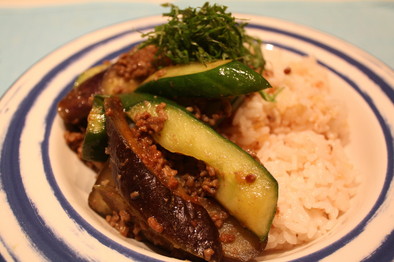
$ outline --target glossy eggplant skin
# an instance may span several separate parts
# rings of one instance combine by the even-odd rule
[[[123,198],[120,194],[116,187],[116,183],[112,174],[111,168],[108,163],[105,163],[104,166],[99,173],[96,181],[89,196],[88,201],[89,206],[96,212],[101,216],[105,218],[108,216],[113,215],[114,212],[129,211],[129,207],[127,202]]]
[[[106,98],[104,103],[107,119],[106,123],[108,136],[108,151],[110,155],[110,164],[121,194],[128,203],[133,216],[139,221],[147,225],[150,233],[155,232],[158,238],[163,238],[175,248],[185,251],[197,257],[210,261],[222,261],[222,250],[217,229],[206,210],[199,204],[186,200],[175,194],[161,182],[159,178],[150,170],[146,167],[139,156],[145,151],[137,140],[129,126],[124,114],[120,99],[116,97]]]
[[[104,76],[104,71],[97,74],[86,80],[77,87],[73,88],[58,104],[58,112],[60,116],[63,120],[66,125],[86,125],[86,119],[91,109],[92,105],[92,101],[91,97],[102,92],[101,87],[101,83]]]
[[[246,228],[236,219],[231,215],[222,221],[223,224],[219,227],[219,232],[221,240],[224,257],[224,261],[229,262],[244,262],[253,261],[253,259],[262,254],[267,242],[267,238],[265,241],[260,241],[260,238],[252,232]],[[225,209],[218,203],[213,199],[207,199],[209,198],[201,199],[200,197],[199,201],[202,205],[208,212],[211,216],[215,214],[220,214],[221,212],[225,212]]]

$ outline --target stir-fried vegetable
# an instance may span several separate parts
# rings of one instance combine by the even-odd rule
[[[112,113],[107,114],[107,129],[109,140],[108,151],[111,158],[110,163],[112,167],[112,172],[116,174],[116,180],[119,187],[119,192],[129,205],[129,214],[133,216],[135,221],[143,232],[145,237],[154,236],[153,241],[169,245],[210,261],[220,261],[222,256],[222,249],[219,241],[218,234],[214,224],[206,210],[200,205],[175,194],[160,180],[162,170],[156,170],[144,162],[145,156],[150,154],[150,149],[138,140],[138,135],[130,129],[125,117],[120,100],[116,97],[112,97],[105,100],[105,110]]]
[[[232,96],[237,96],[263,90],[267,88],[271,87],[267,80],[244,64],[237,61],[227,60],[220,60],[208,63],[204,65],[200,63],[192,63],[185,65],[177,65],[166,67],[158,71],[146,79],[136,91],[145,92],[171,98],[178,97],[205,97],[210,98]]]
[[[107,131],[106,127],[99,124],[102,135],[108,135],[109,139],[117,142],[99,149],[87,139],[84,143],[84,148],[91,152],[95,151],[100,155],[105,151],[115,153],[111,154],[112,169],[117,169],[112,178],[107,174],[111,172],[107,167],[101,172],[89,198],[89,205],[100,214],[104,216],[125,210],[133,215],[136,211],[128,207],[127,203],[132,190],[139,184],[138,196],[143,193],[159,198],[164,196],[158,194],[163,191],[154,192],[156,188],[150,187],[149,193],[144,186],[146,179],[142,180],[137,184],[130,185],[128,181],[136,180],[135,174],[143,170],[159,180],[163,175],[158,174],[147,164],[143,157],[138,161],[138,166],[131,160],[140,155],[149,155],[143,145],[139,145],[138,138],[131,138],[130,128],[124,119],[126,114],[133,119],[148,113],[154,118],[157,110],[156,106],[165,103],[164,112],[166,119],[163,130],[154,136],[164,147],[205,161],[217,170],[222,184],[232,184],[232,186],[223,186],[216,196],[225,208],[227,203],[236,204],[236,209],[228,209],[234,216],[229,217],[223,221],[223,225],[217,229],[220,235],[236,236],[231,241],[222,243],[223,256],[240,261],[248,261],[261,253],[266,241],[267,228],[257,234],[247,229],[254,224],[254,229],[262,228],[270,222],[275,211],[275,205],[277,198],[277,187],[276,182],[262,166],[245,152],[232,143],[221,136],[208,126],[194,118],[188,111],[169,100],[148,94],[132,93],[114,97],[96,96],[94,105],[96,108],[91,111],[102,112],[107,111],[108,117],[104,112],[101,117],[90,118],[89,121],[95,121],[110,118],[112,125],[117,122],[115,131]],[[189,201],[196,201],[205,208],[212,217],[226,211],[221,205],[212,200],[200,198],[193,200],[180,189],[172,189],[174,193]],[[253,193],[258,186],[261,197],[254,197],[252,202],[244,201],[249,198],[248,194]],[[117,185],[128,184],[123,187],[124,193],[115,190]],[[120,141],[126,143],[125,147],[130,149],[121,149]],[[122,136],[121,140],[112,138],[114,134]],[[185,238],[180,231],[178,238]],[[122,103],[114,102],[119,98]],[[146,203],[146,208],[153,204]],[[230,180],[234,178],[238,178],[235,182]],[[90,155],[94,160],[97,156]],[[114,156],[117,162],[113,164]],[[236,157],[236,161],[230,159]],[[160,209],[166,209],[163,205]],[[145,220],[139,223],[147,223]],[[93,146],[94,150],[88,149]],[[124,154],[123,150],[129,152]],[[177,212],[178,208],[172,211]],[[256,216],[256,212],[261,214]],[[247,228],[242,227],[246,224]]]
[[[196,158],[203,161],[217,170],[220,186],[215,196],[223,206],[227,208],[235,217],[264,240],[269,230],[275,212],[277,199],[277,182],[263,166],[240,148],[223,137],[205,124],[194,118],[189,112],[170,101],[159,97],[146,94],[131,93],[122,97],[124,109],[131,119],[135,120],[138,114],[147,113],[151,115],[156,115],[156,107],[163,102],[167,105],[163,110],[167,118],[161,131],[152,135],[156,141],[167,150]],[[98,142],[94,143],[85,139],[84,148],[89,154],[83,153],[92,159],[96,159],[106,150],[104,145],[100,150],[97,146]],[[105,117],[104,112],[101,108],[103,103],[96,103],[93,112],[101,112],[101,116],[91,117],[89,125],[93,125],[92,121],[102,122]],[[101,125],[98,129],[101,136],[105,135],[105,131]],[[97,149],[98,157],[90,153]],[[100,101],[100,96],[95,100]],[[88,136],[94,135],[88,133]]]
[[[226,139],[205,124],[199,121],[182,109],[173,104],[167,104],[163,111],[167,118],[161,131],[153,134],[154,139],[162,146],[170,151],[185,155],[191,156],[204,162],[215,169],[218,175],[219,183],[219,187],[215,197],[223,206],[243,224],[255,233],[263,240],[266,238],[274,215],[276,210],[276,205],[278,194],[278,186],[276,181],[266,169],[262,165],[243,150],[230,141]],[[157,115],[157,108],[161,103],[161,99],[156,97],[137,104],[129,109],[127,113],[134,121],[138,115],[146,112],[153,116]]]
[[[169,19],[168,23],[156,27],[154,31],[146,34],[147,38],[140,46],[124,54],[114,63],[101,65],[87,70],[78,77],[75,87],[59,104],[58,111],[71,131],[80,130],[84,138],[79,149],[82,159],[101,166],[98,178],[89,197],[89,206],[108,220],[113,216],[120,232],[125,236],[142,237],[171,252],[174,256],[193,259],[197,257],[209,261],[229,260],[247,262],[262,253],[275,211],[278,195],[278,186],[276,181],[260,162],[216,131],[213,122],[207,121],[211,126],[201,121],[206,111],[215,114],[215,120],[220,121],[231,115],[248,93],[259,92],[265,100],[274,100],[277,93],[269,94],[264,91],[271,86],[261,73],[265,64],[260,47],[261,41],[246,34],[246,23],[238,21],[223,6],[206,4],[199,8],[180,9],[172,4],[163,5],[172,9],[166,15]],[[189,176],[190,170],[184,170],[184,158],[195,172],[209,173],[213,169],[210,179],[194,183],[182,180],[182,175]],[[216,184],[212,190],[206,190],[200,183],[209,181],[214,178]],[[218,105],[210,101],[222,101]],[[187,104],[187,109],[178,103]],[[140,64],[147,66],[139,69]],[[220,224],[216,219],[220,215]],[[181,161],[173,160],[182,157]]]
[[[107,160],[108,156],[105,152],[105,148],[107,145],[107,135],[105,129],[105,123],[106,121],[104,109],[104,97],[100,96],[94,96],[92,108],[88,116],[88,120],[84,141],[82,145],[82,158],[89,161],[103,161]]]

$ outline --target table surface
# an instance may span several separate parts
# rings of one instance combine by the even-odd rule
[[[167,10],[160,6],[161,1],[154,0],[146,1],[90,1],[86,0],[58,1],[54,4],[47,0],[36,1],[20,0],[7,1],[0,0],[0,96],[26,71],[42,58],[54,50],[80,36],[103,27],[132,19],[155,15],[159,15]],[[303,25],[325,32],[344,40],[356,46],[369,53],[393,69],[394,65],[394,1],[271,1],[246,1],[234,0],[230,1],[218,0],[217,3],[227,5],[232,12],[266,16],[277,18]],[[200,6],[204,1],[184,1],[172,1],[181,7],[190,6]]]

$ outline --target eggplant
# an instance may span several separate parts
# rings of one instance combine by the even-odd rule
[[[88,203],[91,208],[101,216],[105,218],[113,214],[114,212],[117,213],[123,210],[129,210],[128,204],[121,195],[117,189],[115,180],[112,175],[112,171],[107,161],[104,166],[100,171],[98,175],[97,179],[88,198]]]
[[[87,69],[78,76],[74,83],[74,88],[78,88],[82,83],[96,75],[106,70],[107,70],[110,65],[110,62],[105,62],[105,63],[97,65]]]
[[[245,262],[250,261],[263,253],[268,240],[261,241],[259,237],[251,231],[244,227],[235,217],[228,215],[228,217],[221,221],[222,224],[218,227],[220,238],[222,245],[224,260],[227,261],[234,261]],[[218,214],[223,214],[223,212],[228,212],[218,203],[213,199],[203,198],[205,199],[199,198],[199,201],[212,217]]]
[[[134,48],[118,57],[117,61],[113,63],[106,62],[100,65],[88,69],[78,76],[74,84],[74,86],[58,104],[58,112],[66,125],[73,126],[80,126],[84,127],[86,124],[86,120],[92,105],[91,97],[97,94],[105,94],[110,95],[115,94],[126,93],[134,91],[138,86],[142,82],[150,75],[154,73],[159,68],[163,66],[167,66],[172,63],[168,58],[156,56],[157,47],[153,46],[147,46],[143,48]]]
[[[58,104],[58,112],[60,116],[63,120],[66,125],[86,125],[86,120],[92,106],[92,102],[91,97],[97,94],[102,93],[101,87],[101,83],[104,76],[104,71],[97,74],[86,80],[76,87],[71,90]]]
[[[261,242],[259,238],[253,233],[241,225],[234,217],[229,216],[221,222],[224,223],[218,227],[219,235],[223,251],[224,261],[235,261],[246,262],[251,260],[260,255],[265,248],[266,242]],[[113,213],[117,213],[123,210],[129,210],[128,204],[120,194],[117,189],[114,177],[108,164],[106,164],[99,174],[95,184],[89,196],[89,206],[100,215],[105,218]],[[198,201],[207,211],[211,217],[226,212],[224,208],[213,199],[205,199],[199,198]],[[132,235],[124,235],[128,237]]]
[[[106,123],[108,138],[108,150],[110,157],[110,165],[120,193],[130,207],[131,216],[142,225],[144,235],[155,243],[155,239],[163,240],[158,245],[170,245],[173,250],[183,250],[196,257],[211,261],[222,261],[223,254],[218,231],[207,211],[199,204],[181,197],[175,194],[161,182],[160,177],[143,163],[144,155],[148,149],[137,140],[137,136],[129,126],[123,111],[120,99],[116,97],[105,98],[104,104],[107,118]]]
[[[235,218],[227,214],[227,217],[221,221],[221,226],[217,225],[217,228],[223,252],[223,259],[226,261],[239,261],[244,262],[249,261],[261,254],[265,247],[266,241],[262,241],[252,232],[246,228]],[[107,164],[106,166],[99,174],[96,182],[89,196],[89,204],[92,209],[105,218],[109,215],[125,210],[129,209],[127,201],[123,197],[118,190],[118,186],[115,180],[116,175],[112,176],[111,170]],[[202,205],[207,211],[211,218],[227,212],[222,206],[213,199],[198,198],[198,203]],[[171,245],[162,240],[158,241],[158,237],[154,233],[145,231],[145,238],[169,250],[173,249]],[[123,110],[130,107],[136,103],[150,97],[141,94],[135,96],[133,100],[121,98],[122,102]],[[181,188],[172,189],[174,193],[181,196],[185,199],[190,199],[183,193]],[[186,258],[185,254],[179,254],[179,257]],[[132,235],[124,235],[130,237],[137,237]],[[105,97],[100,97],[102,101]],[[118,228],[122,234],[124,233]],[[107,130],[102,131],[106,133]],[[128,213],[134,213],[130,211]],[[215,221],[215,224],[219,222]]]
[[[108,68],[102,83],[104,94],[113,95],[111,94],[129,93],[134,91],[145,79],[158,70],[158,68],[169,65],[171,62],[168,58],[156,55],[157,47],[152,45],[149,45],[142,48],[136,47],[132,48],[129,52],[124,53],[120,55],[115,63]]]
[[[258,161],[237,145],[222,136],[213,129],[195,118],[183,108],[173,103],[165,103],[157,95],[151,99],[137,104],[125,112],[133,121],[137,121],[140,116],[148,115],[157,116],[161,114],[167,117],[160,131],[151,134],[155,141],[168,151],[189,156],[202,161],[214,169],[217,175],[219,186],[214,195],[215,199],[222,205],[239,221],[258,236],[263,242],[267,238],[276,210],[278,195],[278,183],[268,170]]]

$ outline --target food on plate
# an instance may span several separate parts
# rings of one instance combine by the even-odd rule
[[[176,188],[170,176],[165,173],[166,169],[161,168],[159,159],[147,159],[160,153],[156,148],[151,148],[151,143],[142,130],[130,128],[123,110],[120,98],[112,97],[105,100],[105,106],[107,119],[108,149],[110,157],[110,164],[113,174],[115,174],[119,192],[128,205],[126,210],[120,210],[119,212],[126,212],[135,229],[141,230],[146,238],[168,249],[177,249],[211,261],[219,261],[222,257],[221,245],[218,240],[219,236],[214,223],[202,205],[186,196],[174,193],[172,188]]]
[[[313,57],[302,57],[295,59],[289,59],[280,51],[274,51],[266,54],[267,66],[264,74],[272,86],[283,88],[274,103],[265,102],[259,95],[250,95],[238,109],[232,121],[231,130],[226,130],[229,138],[244,148],[252,150],[278,181],[279,189],[278,208],[268,238],[266,251],[276,251],[287,250],[316,239],[328,233],[340,223],[344,214],[351,208],[352,199],[355,197],[362,179],[346,154],[345,147],[350,141],[347,120],[346,106],[333,97],[331,90],[333,89],[326,69],[319,65]]]
[[[162,147],[172,152],[192,157],[203,162],[213,168],[218,175],[217,180],[219,185],[214,195],[215,199],[244,225],[252,231],[263,240],[268,233],[276,207],[277,193],[277,183],[271,175],[259,162],[233,143],[222,136],[205,124],[192,117],[188,112],[177,106],[167,102],[162,109],[163,103],[159,98],[148,99],[133,106],[126,114],[138,125],[139,119],[147,114],[151,117],[164,115],[166,119],[162,125],[160,131],[155,131],[152,135],[154,140]]]
[[[217,61],[204,64],[198,62],[190,63],[186,65],[174,65],[162,68],[150,76],[138,87],[136,91],[151,93],[168,97],[203,97],[208,98],[213,97],[236,96],[262,90],[270,87],[269,83],[258,73],[246,65],[238,61],[230,60],[219,60]]]
[[[357,182],[343,149],[347,138],[346,120],[341,107],[329,99],[329,82],[324,72],[314,60],[305,58],[299,61],[282,63],[280,57],[264,59],[260,40],[247,34],[245,28],[247,24],[234,18],[224,6],[206,3],[200,8],[181,9],[169,3],[168,22],[143,35],[144,41],[115,60],[87,69],[78,76],[72,89],[58,104],[58,111],[66,127],[65,139],[70,148],[75,151],[83,162],[97,172],[97,178],[88,199],[89,206],[124,236],[151,243],[161,248],[166,255],[184,259],[212,261],[250,261],[264,254],[264,250],[284,250],[312,240],[330,230],[342,214],[348,209],[350,200],[356,194]]]

